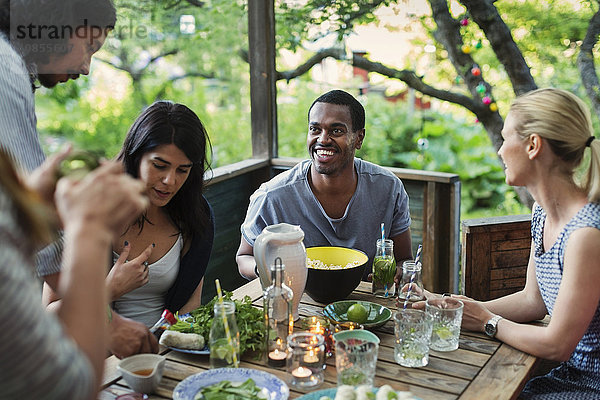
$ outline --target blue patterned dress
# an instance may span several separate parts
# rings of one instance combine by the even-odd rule
[[[600,399],[600,306],[599,306],[587,330],[568,361],[562,363],[547,375],[535,378],[528,382],[520,398],[525,399]],[[536,204],[533,209],[532,224],[531,228],[533,240],[537,282],[544,302],[550,316],[552,315],[563,273],[564,257],[567,242],[572,232],[579,228],[590,227],[600,228],[600,203],[587,203],[566,225],[560,233],[555,243],[548,251],[544,252],[543,243],[543,232],[546,216],[544,210]]]

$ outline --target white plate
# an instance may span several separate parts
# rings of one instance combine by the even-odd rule
[[[204,355],[208,355],[210,354],[210,350],[208,346],[206,346],[202,349],[201,350],[183,349],[178,348],[169,346],[165,346],[168,348],[174,351],[190,354]]]
[[[242,383],[251,378],[255,383],[257,387],[261,388],[268,397],[269,400],[287,400],[289,396],[289,389],[285,382],[270,373],[258,370],[246,368],[220,368],[209,370],[187,377],[176,386],[173,392],[173,400],[193,400],[197,393],[203,388],[220,382],[225,380]]]

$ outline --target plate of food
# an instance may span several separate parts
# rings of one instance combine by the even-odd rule
[[[391,310],[384,306],[374,303],[366,301],[347,300],[343,300],[326,305],[323,311],[324,315],[335,323],[351,321],[361,324],[368,329],[373,329],[382,326],[391,318],[392,314]]]
[[[174,351],[190,354],[196,354],[207,355],[211,353],[207,345],[205,345],[204,337],[201,335],[193,333],[187,333],[171,330],[165,330],[161,335],[159,343]]]
[[[176,386],[173,392],[173,400],[203,400],[209,393],[211,398],[218,398],[217,394],[222,394],[224,400],[229,395],[236,399],[259,400],[287,400],[289,396],[289,389],[284,381],[269,373],[258,370],[246,368],[220,368],[209,370],[187,377]]]
[[[421,400],[409,392],[399,391],[394,391],[392,387],[388,385],[385,385],[380,388],[373,388],[369,386],[362,386],[354,387],[346,385],[343,385],[336,388],[325,389],[306,394],[298,398],[297,400],[349,400],[347,399],[366,400]]]

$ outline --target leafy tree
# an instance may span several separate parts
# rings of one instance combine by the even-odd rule
[[[411,69],[396,69],[355,54],[350,62],[354,66],[405,82],[408,86],[422,93],[463,107],[475,115],[485,128],[495,150],[499,149],[502,142],[501,133],[503,120],[495,99],[510,99],[506,89],[502,88],[501,81],[509,79],[512,94],[519,95],[538,87],[529,63],[536,62],[541,70],[535,71],[543,83],[558,84],[560,80],[553,73],[558,69],[555,65],[566,66],[558,60],[574,57],[579,46],[578,64],[584,86],[597,113],[600,114],[600,87],[594,67],[593,50],[600,32],[600,13],[591,9],[598,5],[590,1],[582,1],[578,11],[558,0],[524,2],[520,1],[504,2],[496,7],[494,0],[459,0],[465,10],[452,13],[447,0],[428,0],[432,13],[432,20],[423,19],[423,23],[430,26],[432,35],[441,46],[436,57],[448,59],[455,72],[449,76],[458,76],[463,83],[461,87],[450,86],[447,78],[433,86]],[[374,11],[381,6],[395,5],[401,7],[404,2],[371,0],[331,2],[312,0],[304,4],[282,0],[278,3],[280,7],[278,34],[287,39],[279,40],[288,48],[294,50],[305,40],[315,40],[320,38],[318,27],[325,23],[341,37],[350,33],[355,25],[374,20]],[[301,75],[325,58],[332,57],[343,61],[347,57],[344,49],[336,47],[320,50],[305,62],[292,70],[278,72],[278,78],[289,80]],[[482,70],[479,66],[492,61],[495,57],[496,74]],[[481,61],[475,61],[480,56],[472,50],[480,44],[491,49],[493,53],[482,51]],[[522,189],[519,194],[523,201],[530,204],[532,198]],[[513,33],[518,30],[523,41],[516,42]],[[566,74],[561,77],[572,83],[572,74]],[[513,31],[504,19],[512,18]],[[556,51],[561,45],[566,47],[561,53]],[[537,18],[528,18],[534,12]],[[540,30],[540,26],[553,27]],[[561,70],[570,72],[569,67]],[[547,48],[555,49],[546,53]]]

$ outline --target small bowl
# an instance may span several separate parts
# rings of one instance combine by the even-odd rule
[[[368,313],[367,320],[361,324],[366,329],[374,329],[380,327],[386,323],[392,316],[391,310],[386,307],[376,303],[365,301],[345,300],[332,303],[324,307],[323,314],[331,321],[335,324],[349,321],[347,314],[348,309],[354,304],[359,303],[367,309]]]
[[[348,268],[334,269],[319,269],[309,266],[305,292],[314,300],[320,303],[325,304],[344,299],[351,294],[354,289],[358,286],[364,273],[368,260],[368,256],[363,252],[359,250],[347,248],[330,246],[324,247],[311,247],[306,249],[307,257],[313,260],[319,260],[325,264],[346,266],[349,263],[356,262],[359,264]]]
[[[117,368],[125,381],[134,391],[149,394],[154,393],[162,379],[166,358],[163,356],[155,354],[138,354],[126,358],[120,361]],[[143,375],[139,373],[141,371],[145,373]]]

